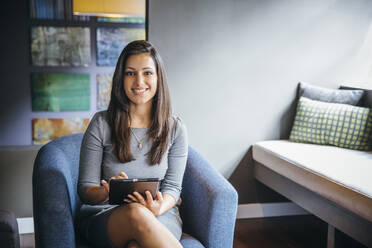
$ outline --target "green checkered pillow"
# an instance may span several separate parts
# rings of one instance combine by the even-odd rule
[[[321,101],[311,100],[305,97],[301,97],[298,102],[297,111],[294,124],[291,131],[290,140],[295,142],[312,143],[326,145],[332,145],[340,147],[358,150],[372,150],[372,109],[343,104],[322,102]]]

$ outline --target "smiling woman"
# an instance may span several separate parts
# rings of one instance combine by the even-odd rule
[[[125,93],[132,103],[131,108],[138,107],[143,104],[145,104],[141,107],[151,107],[152,103],[152,98],[155,96],[157,88],[157,79],[156,66],[154,61],[150,55],[146,53],[141,54],[133,55],[129,57],[126,63],[125,70],[124,85]]]
[[[169,142],[168,138],[171,127],[171,107],[170,96],[164,66],[161,58],[154,47],[149,43],[145,41],[135,41],[128,44],[124,49],[119,57],[113,78],[113,84],[111,94],[111,100],[107,112],[109,124],[113,131],[111,137],[116,154],[120,162],[128,162],[133,160],[130,150],[130,137],[133,130],[130,128],[148,128],[146,135],[150,136],[154,143],[151,147],[150,156],[150,165],[159,164],[161,159],[167,149]]]
[[[186,128],[179,118],[171,115],[171,106],[169,92],[163,64],[159,55],[153,46],[145,41],[135,41],[128,44],[121,53],[114,73],[110,104],[107,111],[98,112],[93,118],[84,136],[81,147],[78,189],[79,195],[83,202],[80,212],[83,220],[79,228],[89,243],[101,247],[170,247],[174,248],[181,247],[180,240],[182,233],[182,223],[176,203],[179,199],[188,151]],[[113,179],[138,178],[151,178],[155,177],[162,180],[159,192],[154,197],[148,192],[143,196],[137,192],[127,195],[122,201],[122,205],[109,205],[107,202],[110,190],[109,181]]]

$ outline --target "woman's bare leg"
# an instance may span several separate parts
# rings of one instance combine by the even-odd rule
[[[145,207],[137,203],[133,203],[116,208],[111,215],[108,221],[108,234],[114,245],[118,247],[124,247],[129,241],[134,240],[138,243],[141,248],[182,248],[181,244],[165,226],[157,220],[157,218]]]
[[[130,240],[126,247],[127,248],[140,248],[139,244],[134,240],[131,241]]]

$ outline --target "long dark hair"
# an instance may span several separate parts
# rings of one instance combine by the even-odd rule
[[[124,79],[125,75],[124,71],[127,59],[132,55],[146,53],[152,57],[155,63],[158,78],[157,87],[157,91],[152,101],[151,120],[151,125],[148,131],[148,134],[152,141],[152,146],[150,152],[150,165],[160,164],[163,156],[166,151],[170,141],[170,127],[171,107],[170,96],[164,66],[160,56],[156,50],[149,42],[142,40],[138,40],[129,43],[123,50],[119,57],[113,77],[111,97],[108,109],[108,121],[111,128],[111,138],[113,146],[118,158],[121,163],[128,162],[134,160],[130,147],[130,129],[129,125],[130,121],[130,101],[125,93],[124,86]]]

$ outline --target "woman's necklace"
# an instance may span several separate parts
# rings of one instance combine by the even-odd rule
[[[130,129],[136,140],[138,144],[138,147],[141,151],[142,147],[142,143],[145,138],[146,138],[147,134],[146,132],[146,135],[140,140],[134,132],[132,128],[130,128]]]

